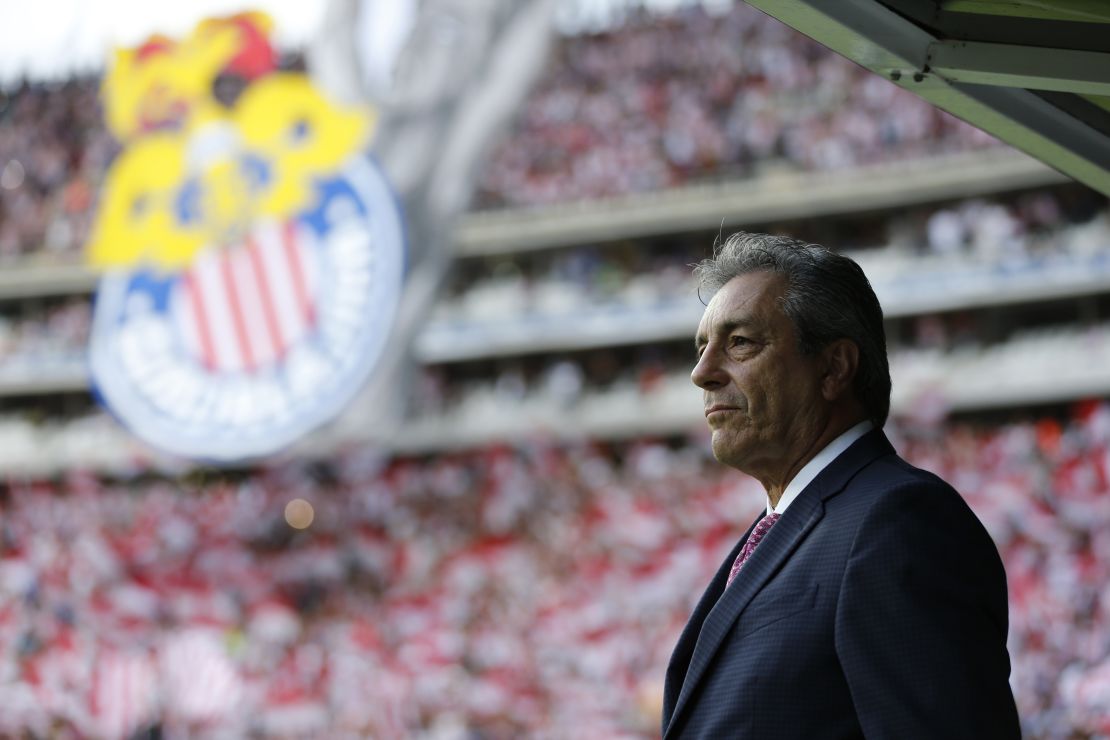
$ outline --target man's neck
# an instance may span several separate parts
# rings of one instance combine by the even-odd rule
[[[831,420],[822,432],[811,439],[799,454],[792,456],[794,461],[787,470],[771,479],[761,480],[767,493],[769,503],[772,509],[777,506],[790,483],[804,467],[833,441],[860,422],[865,420],[861,417],[851,417],[840,420]]]

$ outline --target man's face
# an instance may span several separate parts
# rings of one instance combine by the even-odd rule
[[[706,419],[712,434],[712,448],[717,460],[762,479],[773,478],[808,450],[827,415],[828,404],[821,394],[821,371],[818,359],[800,354],[796,330],[778,303],[785,288],[785,277],[773,272],[755,272],[736,277],[717,292],[706,308],[695,339],[699,359],[690,377],[703,390]]]

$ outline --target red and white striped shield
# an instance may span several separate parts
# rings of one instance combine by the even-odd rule
[[[190,268],[182,274],[173,299],[178,303],[172,312],[184,345],[203,367],[213,372],[240,371],[250,373],[275,365],[296,342],[313,329],[316,321],[316,289],[320,272],[312,232],[291,221],[282,225],[271,223],[261,225],[252,231],[243,244],[229,249],[209,249],[200,253]]]

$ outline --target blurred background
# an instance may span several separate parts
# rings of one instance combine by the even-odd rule
[[[1010,590],[1012,684],[1028,738],[1110,737],[1110,332],[1110,220],[1106,199],[740,2],[618,0],[338,2],[257,4],[273,15],[278,59],[342,99],[370,101],[382,115],[373,151],[403,200],[411,246],[405,297],[383,364],[348,412],[278,455],[215,468],[151,449],[95,403],[86,362],[97,277],[82,260],[107,169],[120,148],[104,124],[98,89],[110,45],[136,45],[152,32],[182,34],[202,17],[246,9],[230,3],[191,3],[163,12],[118,1],[93,11],[76,2],[0,6],[0,279],[0,735],[40,737],[210,737],[636,738],[658,736],[664,666],[701,589],[765,502],[759,485],[711,459],[698,390],[691,385],[692,335],[702,311],[688,268],[735,228],[817,241],[859,260],[884,305],[895,389],[889,434],[904,457],[952,482],[988,527],[1006,563]]]

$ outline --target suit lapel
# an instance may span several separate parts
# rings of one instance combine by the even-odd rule
[[[664,697],[665,716],[669,703],[668,691],[681,686],[666,730],[676,726],[676,721],[735,621],[751,600],[777,572],[823,516],[825,500],[839,492],[863,466],[882,455],[893,453],[892,447],[880,430],[873,430],[859,439],[819,474],[791,504],[780,520],[771,528],[745,564],[740,576],[720,595],[733,559],[748,536],[743,537],[718,571],[683,633],[669,668]],[[680,648],[688,649],[691,640],[694,644],[685,675],[672,678],[671,671],[679,668]]]
[[[755,520],[725,559],[701,597],[682,632],[670,659],[665,679],[663,705],[663,718],[669,724],[668,720],[674,709],[681,689],[689,674],[689,664],[704,621],[719,599],[727,581],[727,577],[732,564],[744,543],[756,525],[763,517],[761,516]]]
[[[809,488],[793,502],[782,517],[768,532],[743,567],[741,574],[712,605],[699,631],[683,684],[671,716],[671,726],[673,726],[738,616],[820,519],[824,512],[823,502],[819,497],[810,495]]]

